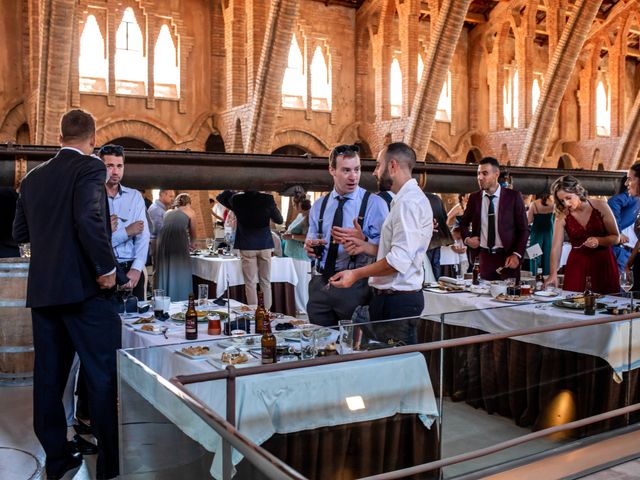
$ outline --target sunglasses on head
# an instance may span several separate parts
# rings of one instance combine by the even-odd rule
[[[355,144],[353,145],[343,144],[345,145],[340,145],[335,147],[333,151],[335,155],[342,155],[348,152],[357,153],[361,152],[360,151],[360,146]]]
[[[124,148],[122,146],[118,145],[109,144],[101,147],[99,151],[99,156],[108,155],[123,156],[124,152]]]

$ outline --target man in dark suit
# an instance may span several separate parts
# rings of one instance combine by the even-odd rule
[[[245,286],[245,292],[248,304],[257,304],[257,297],[256,284],[259,283],[264,296],[265,309],[269,310],[272,302],[270,277],[271,267],[271,254],[274,248],[274,244],[270,226],[270,220],[279,225],[283,223],[283,218],[272,195],[254,191],[248,191],[230,196],[228,207],[236,214],[237,224],[234,248],[240,250],[240,255]],[[222,192],[223,199],[230,194]]]
[[[529,229],[523,200],[520,192],[499,186],[500,165],[494,157],[484,157],[479,163],[477,176],[480,190],[471,194],[460,223],[460,231],[464,243],[471,248],[479,250],[480,272],[481,277],[486,280],[494,280],[504,278],[520,278],[520,269],[529,234]]]
[[[68,471],[80,465],[82,458],[67,441],[67,425],[62,400],[62,396],[74,355],[76,351],[85,369],[91,422],[99,447],[96,473],[98,478],[112,478],[118,475],[118,446],[116,364],[116,351],[121,345],[120,319],[108,297],[113,291],[116,278],[116,263],[111,245],[104,184],[106,177],[106,168],[99,159],[91,156],[95,145],[95,121],[91,115],[81,110],[71,110],[62,117],[60,141],[62,148],[55,157],[31,170],[22,182],[13,229],[13,237],[20,242],[32,242],[26,305],[32,309],[33,333],[35,355],[34,378],[34,430],[45,451],[47,478],[59,479]]]
[[[444,246],[448,246],[454,243],[452,235],[447,225],[447,214],[442,201],[438,195],[428,192],[424,192],[429,202],[433,212],[434,222],[433,234],[427,250],[427,256],[430,262],[434,276],[436,280],[442,275],[442,268],[440,262],[440,247]]]

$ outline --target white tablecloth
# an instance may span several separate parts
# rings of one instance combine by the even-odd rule
[[[440,294],[424,291],[425,307],[422,315],[437,315],[449,313],[443,317],[446,324],[475,328],[490,333],[502,333],[518,329],[541,326],[547,326],[569,322],[576,322],[596,318],[584,315],[581,310],[577,311],[559,308],[547,303],[537,303],[513,306],[496,301],[488,296],[479,296],[469,293],[458,293]],[[634,321],[631,365],[629,369],[628,358],[629,322],[625,321],[518,337],[517,340],[546,347],[597,356],[608,362],[617,374],[640,367],[640,321]],[[620,297],[610,297],[602,300],[624,302]]]
[[[308,429],[380,419],[399,413],[418,413],[425,426],[430,427],[438,414],[437,406],[424,357],[419,352],[397,356],[237,378],[236,420],[239,431],[256,443],[261,444],[276,433],[290,433]],[[175,353],[183,345],[171,345],[143,351],[136,356],[155,372],[153,376],[125,361],[120,362],[120,374],[131,386],[185,433],[212,452],[222,452],[222,440],[199,418],[169,394],[166,379],[179,374],[200,373],[216,369],[207,362],[190,360]],[[209,407],[225,417],[225,381],[190,384],[187,388]],[[216,454],[210,473],[217,479],[222,478],[222,455]],[[346,397],[361,396],[365,408],[352,411],[347,407]],[[234,466],[242,460],[242,456],[235,450],[232,457]]]
[[[244,285],[240,259],[235,257],[230,258],[191,256],[192,268],[192,273],[197,276],[206,280],[216,283],[216,297],[222,296],[226,288],[227,278],[230,286]],[[299,280],[291,258],[283,257],[272,257],[271,278],[271,283],[284,282],[289,283],[293,285],[297,285]]]

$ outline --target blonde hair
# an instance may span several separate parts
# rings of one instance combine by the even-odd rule
[[[564,212],[565,208],[563,202],[558,197],[558,192],[562,190],[568,193],[577,195],[581,201],[585,201],[588,196],[588,192],[580,183],[576,178],[570,175],[565,175],[555,180],[551,186],[551,193],[554,198],[556,211],[560,213]]]
[[[190,196],[186,193],[182,193],[178,195],[177,195],[174,200],[173,205],[174,208],[181,207],[183,207],[191,204],[191,200]]]

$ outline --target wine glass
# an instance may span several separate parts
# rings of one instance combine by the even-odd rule
[[[214,244],[214,239],[212,238],[206,238],[206,245],[209,251],[209,255],[210,253],[211,255]]]
[[[324,240],[324,235],[321,233],[317,233],[312,236],[310,240],[310,244],[316,257],[312,262],[312,267],[315,266],[315,268],[312,268],[312,275],[322,275],[320,267],[321,260],[325,249],[326,243]]]
[[[633,301],[634,300],[632,291],[630,292],[633,286],[633,277],[631,273],[623,270],[620,274],[620,285],[625,293],[631,293],[630,294],[630,308],[633,313],[634,308]]]
[[[132,287],[131,287],[127,285],[120,285],[117,289],[123,302],[123,312],[125,316],[128,314],[127,309],[127,305],[132,293]],[[137,304],[137,299],[136,302]]]
[[[229,232],[225,232],[224,236],[224,240],[226,245],[225,249],[225,253],[228,255],[229,254],[231,250],[232,234]]]

